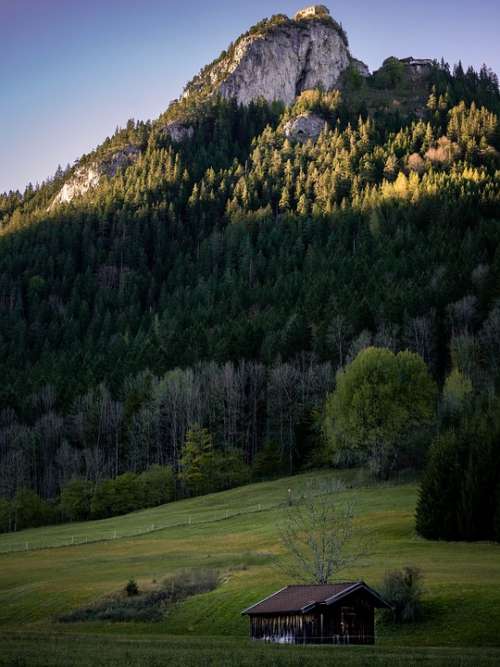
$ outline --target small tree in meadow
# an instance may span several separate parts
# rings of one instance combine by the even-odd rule
[[[362,539],[353,522],[353,505],[340,499],[337,494],[342,488],[340,484],[329,485],[312,483],[297,498],[293,498],[293,493],[289,493],[288,506],[281,521],[280,536],[286,555],[278,564],[283,571],[295,580],[315,584],[327,584],[336,578],[340,572],[368,553],[366,540]]]
[[[135,596],[139,594],[139,590],[138,585],[134,578],[131,578],[125,587],[125,591],[128,597],[130,597]]]

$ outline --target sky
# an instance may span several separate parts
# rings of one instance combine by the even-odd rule
[[[233,0],[85,0],[0,0],[0,192],[24,188],[26,184],[40,182],[93,148],[131,118],[145,120],[156,117],[180,94],[185,83],[251,25],[265,17],[277,13],[292,15],[308,2],[272,0],[237,1]],[[498,31],[500,24],[500,2],[496,0],[420,0],[413,2],[398,0],[340,0],[332,4],[326,1],[332,16],[342,23],[348,34],[352,54],[375,69],[390,55],[444,59],[451,64],[461,59],[464,66],[480,67],[483,62],[500,74],[500,51]]]

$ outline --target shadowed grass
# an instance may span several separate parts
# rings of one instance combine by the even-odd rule
[[[48,636],[42,645],[38,636],[1,638],[2,644],[0,663],[1,667],[63,667],[93,665],[101,667],[126,667],[178,665],[184,667],[253,667],[257,665],[264,667],[329,667],[333,664],[352,667],[372,666],[410,667],[424,665],[435,667],[469,667],[497,665],[500,659],[500,649],[412,648],[335,646],[327,647],[264,645],[246,640],[172,637],[163,638],[131,639],[121,636],[112,638],[91,635],[66,637]]]

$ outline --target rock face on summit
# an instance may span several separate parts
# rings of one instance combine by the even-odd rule
[[[294,20],[287,19],[262,32],[250,33],[237,42],[233,52],[212,66],[208,75],[215,92],[226,98],[232,98],[244,105],[263,97],[267,102],[280,101],[289,104],[304,90],[320,87],[329,90],[337,86],[341,75],[351,62],[347,41],[341,28],[329,15],[328,10],[322,6],[299,11]]]

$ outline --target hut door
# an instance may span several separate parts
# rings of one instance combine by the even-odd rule
[[[356,643],[357,634],[356,625],[356,614],[353,607],[341,607],[341,641],[344,643]]]

